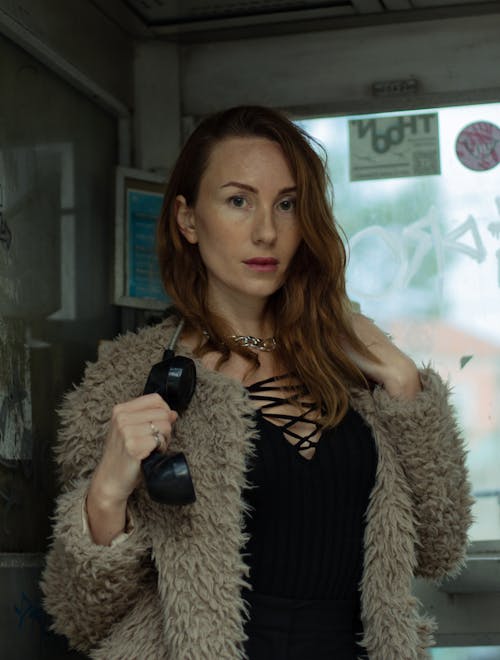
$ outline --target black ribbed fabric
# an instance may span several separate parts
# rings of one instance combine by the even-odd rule
[[[351,408],[339,425],[321,435],[312,459],[305,459],[285,437],[281,428],[266,420],[261,411],[256,411],[259,434],[255,441],[256,452],[248,474],[249,483],[255,486],[245,491],[245,499],[252,508],[246,519],[246,530],[251,535],[243,551],[250,568],[250,579],[254,592],[271,596],[296,599],[352,600],[358,598],[358,584],[362,573],[364,520],[370,492],[374,484],[377,460],[375,445],[371,432],[357,413]]]
[[[257,594],[251,592],[244,595],[249,607],[249,619],[246,623],[245,630],[248,638],[245,644],[246,657],[250,660],[359,660],[367,657],[362,648],[355,642],[362,631],[361,625],[353,624],[353,610],[351,601],[336,601],[285,599]]]

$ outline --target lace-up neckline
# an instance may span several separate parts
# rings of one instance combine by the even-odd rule
[[[294,447],[301,457],[309,460],[313,458],[321,435],[321,426],[316,420],[318,416],[318,406],[311,402],[307,390],[304,385],[298,382],[293,382],[295,377],[287,373],[277,376],[261,380],[247,386],[250,399],[257,404],[257,408],[266,421],[281,429],[286,440]],[[298,409],[303,411],[296,415]]]

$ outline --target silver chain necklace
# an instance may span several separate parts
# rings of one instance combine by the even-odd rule
[[[254,348],[258,350],[267,352],[274,351],[278,345],[275,337],[270,337],[265,339],[252,336],[246,336],[232,335],[227,338],[235,343],[245,347]],[[208,332],[204,330],[203,335],[208,338],[209,338]]]
[[[258,350],[263,351],[269,352],[275,350],[277,346],[276,337],[271,337],[264,339],[252,336],[243,336],[231,335],[229,338],[235,343],[245,347],[254,348]]]

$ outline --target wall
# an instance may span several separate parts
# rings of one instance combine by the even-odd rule
[[[181,49],[181,98],[183,115],[202,115],[226,106],[242,103],[258,103],[310,113],[375,111],[387,108],[433,106],[436,102],[498,99],[500,95],[500,39],[500,13],[481,16],[385,25],[266,38],[185,45]],[[420,82],[420,93],[404,98],[374,99],[370,88],[374,81],[414,77]]]
[[[141,169],[154,171],[165,176],[177,156],[180,145],[180,90],[178,46],[174,44],[163,42],[136,43],[134,65],[135,96],[134,113],[134,165]]]
[[[98,340],[113,337],[119,330],[118,311],[110,305],[113,252],[113,206],[114,168],[118,159],[116,120],[4,37],[0,37],[0,78],[2,82],[2,102],[0,106],[0,462],[0,657],[4,660],[45,657],[56,659],[61,648],[47,632],[36,585],[50,531],[50,518],[56,486],[52,452],[57,426],[56,411],[64,392],[81,379],[85,361],[96,359]]]
[[[133,80],[131,73],[133,54],[133,42],[113,21],[109,19],[87,0],[0,0],[0,31],[32,54],[39,60],[56,70],[59,75],[93,95],[96,100],[106,105],[116,113],[124,115],[133,103]]]

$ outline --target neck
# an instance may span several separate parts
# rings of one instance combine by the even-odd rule
[[[250,335],[255,337],[266,338],[273,334],[273,329],[271,321],[265,313],[265,307],[268,299],[254,298],[250,297],[243,299],[239,296],[226,296],[222,300],[220,296],[210,296],[210,305],[214,312],[222,317],[230,326],[236,335]]]

